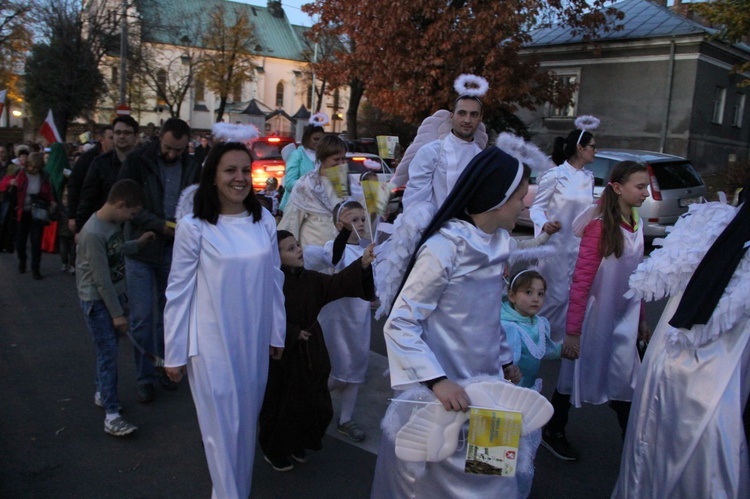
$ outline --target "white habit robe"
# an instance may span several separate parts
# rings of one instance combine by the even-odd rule
[[[538,191],[529,213],[535,226],[535,235],[539,235],[545,223],[557,221],[561,222],[561,230],[550,237],[547,245],[552,245],[555,251],[540,259],[538,270],[544,277],[547,283],[544,303],[539,314],[550,322],[551,338],[558,343],[564,339],[569,291],[581,239],[574,234],[572,225],[576,217],[593,203],[594,178],[591,171],[584,169],[578,170],[566,162],[545,172],[538,181]]]
[[[665,294],[671,295],[646,351],[634,394],[620,467],[620,473],[612,498],[670,499],[675,498],[750,498],[750,466],[743,416],[750,392],[750,254],[746,251],[706,325],[695,324],[690,330],[674,328],[669,324],[682,298],[685,287],[708,249],[735,215],[736,208],[718,203],[691,206],[689,213],[681,218],[666,239],[663,248],[655,250],[631,278],[631,290],[645,299],[659,299]]]
[[[561,394],[571,394],[571,403],[576,407],[581,407],[582,403],[602,404],[612,400],[631,402],[641,362],[637,352],[637,341],[641,310],[641,300],[637,298],[624,298],[629,289],[628,278],[643,260],[644,248],[642,228],[643,224],[640,219],[634,232],[620,226],[624,244],[622,255],[618,259],[612,254],[602,259],[590,289],[581,332],[579,358],[573,361],[562,359],[557,389]]]
[[[263,208],[262,219],[255,224],[247,213],[240,216],[220,216],[216,225],[186,215],[177,225],[165,312],[165,366],[172,367],[187,365],[187,372],[197,413],[213,487],[212,497],[224,499],[235,498],[246,499],[250,493],[256,437],[256,425],[266,385],[269,361],[269,345],[284,347],[286,320],[284,308],[283,283],[274,218]]]
[[[443,203],[455,185],[457,180],[468,164],[482,150],[474,141],[468,142],[458,138],[451,132],[444,138],[433,141],[420,148],[409,166],[409,176],[403,196],[402,201],[404,209],[416,202],[427,201],[439,208]]]
[[[331,377],[339,381],[350,383],[364,383],[369,360],[371,328],[371,305],[369,301],[358,298],[341,298],[324,306],[317,318],[323,332],[331,363]],[[335,267],[336,271],[341,271],[364,254],[364,248],[354,244],[347,244],[341,259]],[[324,259],[331,265],[333,249],[333,241],[329,241],[324,248]]]
[[[454,381],[485,375],[503,379],[502,365],[512,362],[512,355],[500,323],[501,299],[503,287],[502,273],[503,265],[514,245],[508,232],[501,229],[493,234],[487,234],[465,221],[451,219],[419,249],[415,265],[397,299],[384,328],[393,389],[403,390],[417,386],[419,382],[445,376]],[[517,483],[515,478],[468,474],[464,473],[466,448],[461,448],[445,460],[437,463],[407,463],[395,457],[395,440],[384,433],[379,452],[372,494],[375,498],[413,497],[517,497]]]

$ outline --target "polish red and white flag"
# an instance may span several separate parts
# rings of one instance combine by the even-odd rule
[[[41,128],[40,133],[47,141],[50,144],[57,142],[62,142],[62,140],[54,122],[53,117],[52,110],[50,109],[46,118]]]

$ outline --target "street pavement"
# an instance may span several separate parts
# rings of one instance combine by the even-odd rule
[[[0,254],[0,395],[0,498],[79,498],[83,497],[146,498],[210,497],[211,487],[192,399],[185,380],[177,391],[168,392],[158,387],[155,402],[141,405],[135,399],[136,386],[131,347],[126,339],[120,340],[119,365],[119,390],[124,416],[140,428],[130,437],[118,438],[103,433],[103,412],[93,404],[94,352],[77,300],[74,276],[59,273],[59,256],[44,254],[42,264],[43,281],[33,281],[30,274],[18,274],[16,255]],[[382,335],[382,321],[375,321],[368,379],[361,389],[355,418],[369,435],[360,445],[337,433],[333,424],[324,440],[322,451],[310,453],[310,461],[285,474],[273,471],[256,449],[252,498],[368,498],[373,477],[380,433],[379,424],[391,395],[386,374],[387,363]],[[567,437],[581,450],[582,459],[575,463],[559,461],[543,448],[538,450],[532,498],[572,497],[581,498],[608,498],[617,476],[622,443],[614,413],[605,406],[588,406],[572,411]],[[546,396],[552,394],[559,363],[547,361],[542,368]],[[648,304],[649,323],[654,327],[664,303]],[[339,408],[334,394],[334,409]]]

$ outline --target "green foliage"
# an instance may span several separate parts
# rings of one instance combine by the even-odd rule
[[[692,4],[693,8],[707,21],[719,27],[719,32],[718,37],[730,43],[747,42],[748,36],[750,36],[750,0],[718,0],[714,2]],[[740,74],[744,72],[750,71],[750,61],[737,65],[733,68],[733,72]],[[750,80],[746,79],[742,85],[750,85]]]

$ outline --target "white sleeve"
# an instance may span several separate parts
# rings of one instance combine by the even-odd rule
[[[271,338],[270,345],[283,348],[285,346],[286,326],[285,298],[283,293],[284,275],[281,269],[281,264],[276,233],[276,227],[275,220],[271,214],[264,207],[262,222],[267,231],[272,251],[272,258],[269,264],[272,268],[273,276],[273,287],[271,290],[272,301],[271,324]]]
[[[172,263],[166,293],[166,304],[164,312],[165,367],[179,367],[187,364],[189,353],[189,337],[196,334],[191,319],[191,310],[196,289],[197,275],[201,246],[201,232],[200,221],[188,216],[177,225],[174,242]]]
[[[446,375],[434,354],[422,338],[423,328],[422,324],[436,308],[440,297],[450,278],[450,265],[446,265],[445,259],[434,253],[427,245],[420,250],[415,264],[393,307],[384,327],[384,334],[387,348],[392,388],[397,389],[406,389],[417,383],[437,378]]]
[[[557,172],[554,168],[544,173],[538,181],[538,190],[530,211],[530,217],[538,231],[542,228],[545,223],[549,222],[546,212],[550,201],[554,193],[557,182]]]
[[[422,147],[417,153],[409,166],[409,178],[406,184],[402,200],[404,211],[408,206],[421,201],[426,201],[434,203],[432,186],[433,178],[437,163],[439,162],[440,145],[441,141],[435,141]]]

